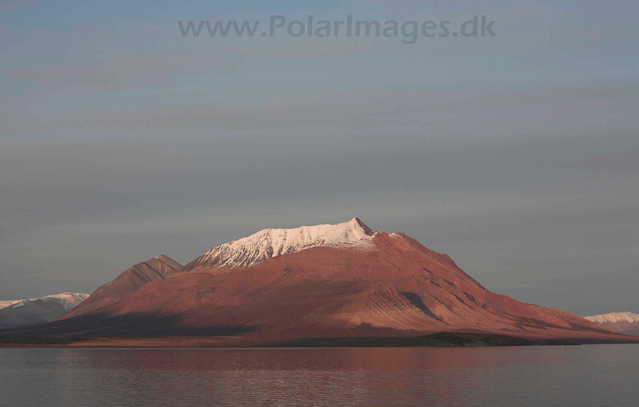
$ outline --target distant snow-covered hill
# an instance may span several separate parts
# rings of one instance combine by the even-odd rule
[[[79,293],[61,293],[32,299],[5,301],[0,302],[0,328],[4,328],[33,325],[49,322],[61,316],[85,300],[90,295]]]
[[[588,320],[599,323],[609,328],[628,335],[632,335],[636,336],[639,335],[639,314],[630,312],[620,312],[616,313],[611,313],[584,317]]]

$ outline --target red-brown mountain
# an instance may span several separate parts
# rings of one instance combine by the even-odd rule
[[[100,312],[104,308],[112,305],[128,297],[145,285],[157,281],[162,280],[180,271],[184,267],[167,256],[161,255],[144,262],[139,263],[120,274],[117,278],[110,282],[101,286],[97,289],[83,302],[72,310],[58,319],[66,319],[78,316],[95,314]]]
[[[215,247],[183,267],[165,257],[157,258],[128,270],[114,281],[100,288],[81,305],[58,321],[35,330],[17,332],[10,335],[86,338],[180,338],[159,345],[186,346],[208,345],[201,338],[226,337],[226,345],[249,344],[324,343],[317,340],[335,340],[337,344],[385,343],[386,338],[394,338],[405,344],[422,344],[431,342],[409,341],[435,334],[453,341],[461,335],[466,337],[521,338],[528,341],[621,342],[634,340],[598,324],[560,310],[522,303],[489,291],[459,268],[449,256],[429,250],[405,234],[375,232],[356,218],[346,223],[285,229],[267,229],[245,238]]]
[[[118,336],[129,336],[124,326],[130,322],[136,336],[230,335],[279,341],[306,338],[349,337],[393,337],[422,336],[435,333],[472,333],[510,336],[534,340],[621,341],[624,337],[598,324],[559,310],[521,303],[508,297],[492,293],[460,269],[449,256],[429,250],[405,234],[375,232],[356,218],[343,224],[305,227],[294,229],[267,229],[248,237],[213,248],[183,268],[166,258],[159,258],[130,269],[113,282],[101,287],[88,300],[63,318],[84,322],[94,336],[112,336],[112,321],[118,321]],[[84,329],[82,323],[74,323],[76,331]]]

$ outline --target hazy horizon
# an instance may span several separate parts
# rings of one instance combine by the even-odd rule
[[[134,264],[164,253],[184,264],[213,247],[269,227],[285,228],[346,221],[356,216],[377,231],[404,232],[431,249],[451,255],[459,266],[490,290],[526,302],[559,308],[582,316],[623,311],[639,312],[636,290],[639,285],[639,101],[637,3],[624,0],[612,7],[596,1],[469,2],[336,0],[308,6],[293,1],[260,2],[244,0],[231,3],[151,1],[117,3],[64,1],[5,1],[0,4],[1,93],[0,174],[0,257],[0,300],[31,298],[62,292],[91,292]],[[340,20],[348,15],[371,20],[465,21],[479,14],[495,21],[495,38],[422,38],[410,46],[395,38],[238,38],[182,37],[177,21],[226,20],[267,20],[276,14],[292,19]]]

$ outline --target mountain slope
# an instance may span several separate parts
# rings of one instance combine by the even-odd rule
[[[162,280],[178,272],[182,269],[182,265],[165,255],[160,255],[145,262],[141,262],[126,270],[111,282],[99,287],[86,301],[72,311],[62,316],[62,320],[83,315],[88,315],[96,313],[102,309],[118,302],[126,298],[145,285],[155,281]]]
[[[405,234],[375,232],[356,218],[342,224],[305,227],[294,229],[269,229],[240,240],[213,248],[177,272],[161,277],[140,286],[130,287],[129,281],[141,267],[135,267],[95,292],[84,304],[54,323],[29,331],[15,331],[11,335],[70,337],[76,338],[117,337],[179,337],[228,336],[230,341],[258,340],[262,343],[284,343],[297,339],[361,337],[419,337],[436,333],[504,336],[537,340],[566,340],[578,342],[626,341],[631,340],[598,324],[559,310],[522,303],[489,291],[459,268],[449,256],[429,250]]]
[[[63,315],[67,312],[75,307],[87,298],[89,294],[71,293],[60,293],[62,294],[53,295],[32,299],[16,301],[11,305],[0,310],[0,328],[16,327],[34,325],[49,322]]]
[[[601,324],[615,331],[629,335],[639,336],[639,314],[628,312],[622,312],[618,313],[611,313],[585,317],[585,319]]]
[[[625,330],[624,331],[623,333],[626,335],[637,336],[639,337],[639,325],[636,325],[632,327]]]

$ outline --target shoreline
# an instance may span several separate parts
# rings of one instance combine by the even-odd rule
[[[314,338],[222,337],[150,337],[126,338],[34,338],[0,338],[0,348],[108,348],[112,349],[125,348],[147,349],[178,348],[185,349],[206,348],[219,349],[242,348],[248,349],[289,348],[408,348],[413,347],[436,348],[501,347],[550,346],[572,346],[590,344],[639,344],[639,337],[600,339],[577,338],[555,339],[531,339],[502,335],[467,333],[439,333],[425,336],[379,337],[336,337]]]

